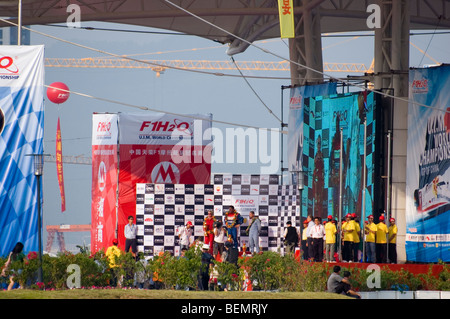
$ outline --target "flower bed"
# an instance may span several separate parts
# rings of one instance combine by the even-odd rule
[[[147,282],[151,280],[156,287],[171,289],[197,290],[201,263],[201,251],[192,248],[186,252],[185,257],[173,257],[168,252],[149,260],[145,263],[136,262],[130,253],[121,255],[117,261],[118,267],[112,271],[109,267],[109,263],[103,251],[92,254],[81,252],[76,254],[68,253],[62,253],[55,257],[43,255],[43,282],[37,283],[37,272],[39,265],[39,261],[35,252],[30,253],[24,261],[12,263],[7,275],[15,274],[15,281],[20,283],[24,287],[35,289],[67,289],[67,280],[72,273],[67,271],[69,265],[78,265],[80,270],[81,287],[98,288],[111,288],[111,281],[113,273],[121,279],[121,287],[135,287],[136,273]],[[300,261],[292,255],[283,256],[275,252],[266,251],[251,257],[240,257],[237,266],[229,263],[221,262],[215,262],[213,281],[215,289],[242,290],[251,285],[252,290],[273,291],[317,292],[326,290],[326,283],[334,264]],[[369,288],[367,284],[369,277],[372,273],[363,267],[341,265],[343,271],[348,270],[352,273],[351,280],[352,286],[359,291],[390,290],[433,290],[450,291],[450,267],[446,264],[442,264],[442,271],[438,274],[433,274],[430,267],[428,273],[414,274],[404,269],[397,271],[393,271],[387,268],[380,267],[380,280],[378,288]],[[0,261],[2,267],[6,261],[3,257]],[[8,278],[2,278],[4,287],[6,282]]]

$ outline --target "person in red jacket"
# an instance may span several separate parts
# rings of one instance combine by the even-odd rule
[[[209,245],[209,249],[208,252],[212,255],[213,255],[214,237],[214,224],[216,221],[212,210],[208,210],[207,215],[204,220],[203,224],[204,236],[204,243]]]

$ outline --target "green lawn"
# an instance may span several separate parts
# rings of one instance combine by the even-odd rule
[[[23,289],[16,289],[12,291],[0,291],[0,299],[348,299],[348,297],[341,295],[322,292],[224,292],[187,291],[173,290],[141,290],[133,289],[129,290],[115,289],[81,289],[50,291],[42,291]]]

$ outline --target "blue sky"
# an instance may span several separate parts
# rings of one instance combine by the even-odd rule
[[[49,85],[54,82],[64,82],[73,91],[121,102],[179,113],[213,113],[213,119],[268,128],[279,128],[280,124],[266,109],[241,77],[222,77],[175,70],[168,70],[160,76],[148,69],[117,69],[45,68],[45,84]],[[76,43],[117,54],[159,53],[134,56],[135,58],[173,60],[215,60],[226,61],[230,59],[226,52],[226,46],[199,37],[71,29],[47,26],[32,26],[32,29]],[[45,100],[45,118],[44,149],[46,153],[55,154],[56,119],[60,116],[63,144],[63,155],[91,156],[91,132],[92,112],[143,112],[136,109],[91,99],[72,94],[67,102],[57,105]],[[44,177],[44,246],[47,238],[45,225],[74,224],[89,224],[91,217],[91,166],[64,164],[64,172],[67,212],[60,213],[60,198],[55,164],[46,162]],[[373,57],[373,37],[350,37],[324,37],[322,42],[324,62],[363,63],[369,67]],[[30,44],[45,44],[45,57],[72,58],[98,57],[103,55],[33,33]],[[280,118],[281,109],[281,85],[290,85],[290,80],[247,79],[253,88],[268,107]],[[411,36],[411,42],[422,50],[427,50],[427,54],[439,62],[448,62],[450,55],[450,34],[430,36]],[[259,173],[259,166],[255,164],[213,164],[211,173]],[[250,47],[247,51],[234,57],[236,61],[279,61],[279,59],[256,48]],[[288,58],[287,40],[275,39],[256,43],[261,47]],[[90,244],[90,233],[65,233],[67,249],[72,249],[75,244]],[[418,50],[411,46],[410,55],[410,67],[435,63]],[[156,30],[147,28],[115,24],[87,22],[81,26],[134,30]],[[289,72],[245,72],[246,75],[273,76],[289,77]],[[289,90],[284,90],[284,122],[288,122],[288,104]],[[346,75],[341,73],[333,73],[338,78]],[[224,125],[212,125],[224,129]],[[237,74],[238,72],[222,71]]]

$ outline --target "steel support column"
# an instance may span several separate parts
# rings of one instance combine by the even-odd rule
[[[375,80],[375,89],[393,89],[395,96],[401,97],[408,96],[409,47],[409,9],[408,0],[379,0],[379,5],[381,9],[381,15],[382,23],[381,28],[375,29],[375,62],[374,66]]]
[[[319,83],[323,82],[323,75],[312,70],[323,72],[323,64],[321,38],[320,14],[319,13],[318,7],[307,9],[311,1],[312,0],[294,1],[294,6],[298,6],[302,5],[305,9],[300,17],[295,17],[295,31],[296,37],[289,40],[289,48],[290,60],[294,61],[311,69],[306,69],[291,62],[291,85],[304,85],[308,83]]]
[[[409,44],[410,10],[408,0],[379,0],[379,5],[381,9],[381,28],[375,30],[375,51],[374,82],[376,90],[387,92],[397,97],[408,98],[409,72]],[[393,102],[394,107],[392,123],[392,154],[387,158],[385,167],[391,167],[392,174],[391,180],[386,183],[387,203],[389,207],[385,207],[387,217],[396,217],[399,232],[397,237],[399,262],[407,260],[404,246],[406,223],[405,213],[406,165],[407,119],[408,103],[395,98]]]

